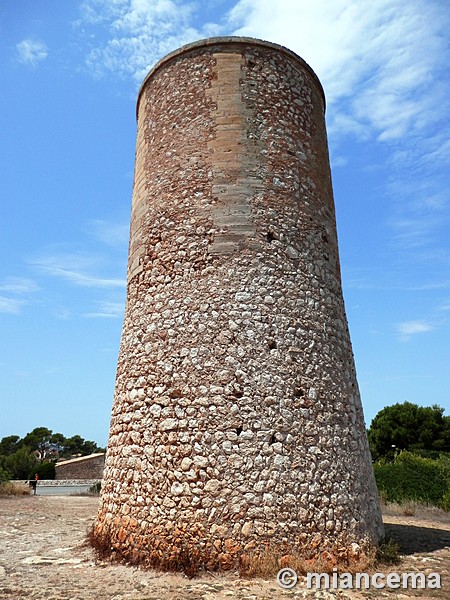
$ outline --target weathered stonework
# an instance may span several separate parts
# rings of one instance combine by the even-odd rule
[[[85,480],[98,480],[102,479],[105,462],[105,453],[96,453],[90,455],[68,460],[61,461],[55,464],[56,480],[63,480],[76,479]]]
[[[367,539],[375,543],[383,531],[342,295],[334,210],[324,116],[324,95],[317,77],[298,55],[277,45],[246,38],[213,38],[184,47],[161,60],[147,76],[139,94],[137,147],[130,236],[127,304],[119,356],[113,412],[96,533],[119,557],[169,568],[191,561],[209,568],[232,568],[245,555],[269,549],[275,553],[314,556],[320,551],[336,552]]]

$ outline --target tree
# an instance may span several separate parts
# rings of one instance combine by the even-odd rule
[[[28,448],[24,446],[6,458],[4,462],[4,468],[10,475],[10,479],[29,479],[34,478],[38,462],[33,452]]]
[[[46,427],[37,427],[25,435],[22,439],[16,435],[11,435],[0,439],[0,479],[33,479],[36,472],[41,479],[55,479],[55,464],[58,457],[69,457],[75,454],[84,456],[97,452],[101,452],[105,450],[98,447],[96,443],[85,439],[78,435],[67,438],[62,433],[54,433]]]
[[[50,455],[53,451],[52,436],[52,431],[44,427],[36,427],[21,440],[22,445],[29,448],[36,453],[37,458],[42,461]]]
[[[429,407],[424,407],[408,402],[404,402],[383,408],[374,418],[368,431],[369,443],[373,458],[377,460],[382,457],[392,459],[396,450],[408,450],[415,453],[425,455],[437,454],[450,451],[450,417],[444,416],[444,409],[436,405]]]
[[[71,437],[66,439],[65,438],[63,453],[62,451],[63,456],[66,456],[79,454],[83,456],[102,451],[95,442],[90,441],[83,439],[80,435],[75,435]]]
[[[3,468],[3,466],[0,466],[0,483],[10,480],[10,473]]]
[[[0,442],[0,455],[4,456],[8,456],[15,453],[19,449],[20,445],[19,440],[20,442],[20,437],[16,435],[13,435],[2,438]]]
[[[55,467],[56,461],[46,461],[38,464],[36,467],[35,471],[38,475],[40,480],[54,480],[56,476]]]
[[[60,433],[54,433],[53,435],[52,433],[51,441],[52,443],[58,450],[59,451],[63,449],[66,442],[66,439],[64,435]]]
[[[43,427],[37,427],[25,436],[19,443],[20,446],[26,446],[36,453],[36,457],[41,461],[48,460],[58,456],[68,457],[75,454],[79,454],[83,456],[96,452],[102,451],[95,442],[86,440],[79,435],[75,435],[69,438],[60,433],[53,433],[50,429]]]

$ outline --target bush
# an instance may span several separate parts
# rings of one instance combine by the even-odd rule
[[[382,498],[389,502],[401,503],[407,500],[413,500],[432,504],[436,506],[443,506],[444,498],[448,498],[450,502],[448,472],[444,464],[439,461],[420,457],[409,452],[405,451],[397,455],[393,463],[382,464],[378,463],[374,464],[375,479]]]
[[[5,457],[4,463],[4,467],[11,475],[11,479],[16,479],[20,480],[25,479],[29,479],[34,476],[38,462],[32,451],[29,448],[23,447],[13,454]]]
[[[450,488],[444,495],[440,503],[440,507],[444,510],[448,512],[450,512]]]
[[[10,473],[8,472],[0,466],[0,483],[9,481],[11,478]]]
[[[92,485],[89,489],[89,493],[96,495],[99,495],[101,490],[101,482],[96,482],[96,483]]]
[[[384,537],[384,538],[380,540],[379,545],[377,549],[375,559],[377,564],[381,564],[388,565],[397,564],[401,562],[401,558],[399,552],[399,544],[391,538]]]
[[[43,462],[37,465],[36,470],[37,475],[38,473],[39,479],[46,480],[52,480],[56,479],[55,464],[54,460],[49,462]]]
[[[31,492],[30,487],[26,484],[8,481],[0,483],[0,496],[29,496]]]

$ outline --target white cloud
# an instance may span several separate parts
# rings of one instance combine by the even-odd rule
[[[19,313],[24,302],[23,300],[15,298],[11,298],[3,296],[0,296],[0,313],[18,314]]]
[[[0,284],[0,291],[16,294],[21,294],[33,292],[39,289],[36,283],[28,278],[18,277],[8,277],[4,282]]]
[[[398,248],[402,248],[409,252],[414,248],[422,248],[432,243],[433,230],[439,223],[435,217],[429,216],[428,218],[417,216],[406,216],[392,220],[391,224],[394,230],[393,239]]]
[[[103,25],[107,37],[105,42],[94,47],[87,58],[88,67],[97,74],[113,73],[122,76],[130,76],[139,83],[158,59],[183,44],[210,35],[243,35],[265,39],[287,46],[305,59],[316,72],[324,85],[328,104],[335,105],[329,123],[331,131],[352,133],[364,139],[370,131],[382,141],[393,141],[416,135],[431,124],[446,124],[450,120],[448,103],[444,101],[450,92],[443,74],[450,58],[447,32],[450,25],[450,13],[439,0],[417,0],[411,3],[400,0],[332,0],[239,0],[229,12],[216,17],[216,22],[193,27],[202,9],[201,4],[179,0],[89,0],[84,3],[84,22]],[[442,153],[434,147],[430,154]],[[450,157],[450,149],[444,155]]]
[[[18,314],[27,302],[27,295],[31,294],[39,289],[35,282],[27,278],[13,276],[5,279],[0,285],[0,291],[5,293],[8,295],[0,295],[0,313]]]
[[[128,2],[127,0],[88,0],[82,3],[81,8],[83,15],[82,21],[93,25],[109,21],[112,18],[118,15],[123,8]]]
[[[303,57],[316,72],[324,85],[328,104],[333,104],[345,98],[346,106],[340,105],[337,110],[338,127],[347,121],[347,126],[354,134],[363,126],[376,132],[380,140],[395,140],[418,131],[427,125],[449,115],[445,103],[437,102],[437,97],[444,99],[440,74],[447,68],[449,54],[447,31],[450,24],[450,13],[443,4],[433,0],[417,0],[411,3],[400,0],[379,0],[375,3],[364,0],[280,0],[240,0],[230,13],[230,23],[234,25],[236,34],[261,37],[285,45]]]
[[[108,0],[91,0],[84,3],[84,19],[86,23],[102,23],[107,29],[109,38],[106,43],[91,50],[86,60],[88,68],[95,74],[100,76],[111,72],[122,77],[130,76],[139,84],[148,71],[159,58],[180,46],[201,37],[196,28],[190,25],[194,4],[180,2],[179,0],[116,0],[112,3]]]
[[[122,278],[107,277],[101,276],[93,272],[101,266],[102,260],[98,257],[89,254],[65,253],[61,254],[54,254],[41,257],[29,262],[42,272],[48,275],[64,279],[75,285],[92,288],[122,288],[126,287],[126,280]]]
[[[265,39],[288,47],[305,59],[318,75],[324,87],[328,105],[327,122],[332,156],[338,157],[333,166],[345,164],[346,158],[340,144],[348,137],[364,142],[376,140],[387,149],[386,158],[378,158],[381,168],[388,164],[394,182],[387,179],[379,185],[387,191],[385,201],[391,201],[393,214],[390,220],[400,224],[395,230],[395,242],[405,248],[414,248],[433,243],[436,227],[449,204],[448,183],[438,171],[450,163],[450,80],[448,76],[450,13],[445,2],[438,0],[376,0],[245,0],[217,3],[214,23],[205,21],[214,14],[201,4],[188,0],[87,0],[84,4],[84,24],[96,24],[97,41],[87,57],[87,64],[94,73],[129,78],[139,83],[159,58],[183,44],[210,35],[242,35]]]
[[[431,323],[419,320],[414,320],[398,323],[396,326],[396,330],[400,335],[400,339],[405,341],[410,339],[414,335],[428,332],[434,329],[434,327]]]
[[[399,257],[401,252],[405,262],[418,262],[426,260],[435,265],[439,263],[449,264],[448,250],[446,248],[446,240],[448,240],[448,228],[450,221],[448,210],[450,198],[444,176],[437,173],[422,171],[416,174],[404,166],[406,177],[398,179],[387,184],[386,188],[390,198],[392,215],[388,221],[391,232],[392,246]]]
[[[344,167],[348,164],[348,160],[345,156],[341,156],[337,155],[337,156],[332,155],[330,159],[332,168]]]
[[[15,45],[18,53],[18,59],[21,63],[30,65],[35,66],[40,62],[47,58],[48,54],[48,50],[46,46],[43,42],[36,40],[30,39],[26,39]]]
[[[125,249],[126,250],[129,238],[130,229],[129,220],[122,223],[115,223],[99,219],[93,220],[88,224],[88,230],[97,238],[104,243],[111,246]]]
[[[84,314],[84,318],[123,318],[124,310],[124,302],[117,302],[107,301],[100,303],[97,311]]]

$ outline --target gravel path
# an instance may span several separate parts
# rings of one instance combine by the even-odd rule
[[[272,600],[291,598],[355,600],[365,597],[387,597],[392,600],[414,597],[406,590],[402,590],[403,594],[372,590],[361,595],[355,592],[314,592],[304,589],[301,584],[289,591],[281,590],[275,581],[241,579],[236,575],[207,575],[194,579],[189,579],[180,574],[169,574],[143,571],[130,567],[97,561],[90,547],[85,544],[86,534],[95,517],[98,501],[96,497],[74,497],[33,496],[22,498],[0,498],[0,600],[223,600],[233,598],[240,600]],[[442,543],[436,543],[436,549],[423,555],[429,562],[424,567],[445,571],[448,580],[448,568],[450,564],[450,549],[443,547],[447,541],[443,538]],[[428,592],[416,594],[421,599],[450,597],[442,589],[438,595]],[[410,564],[419,564],[422,558],[416,555],[410,555]],[[439,525],[443,535],[448,534],[449,525]]]

